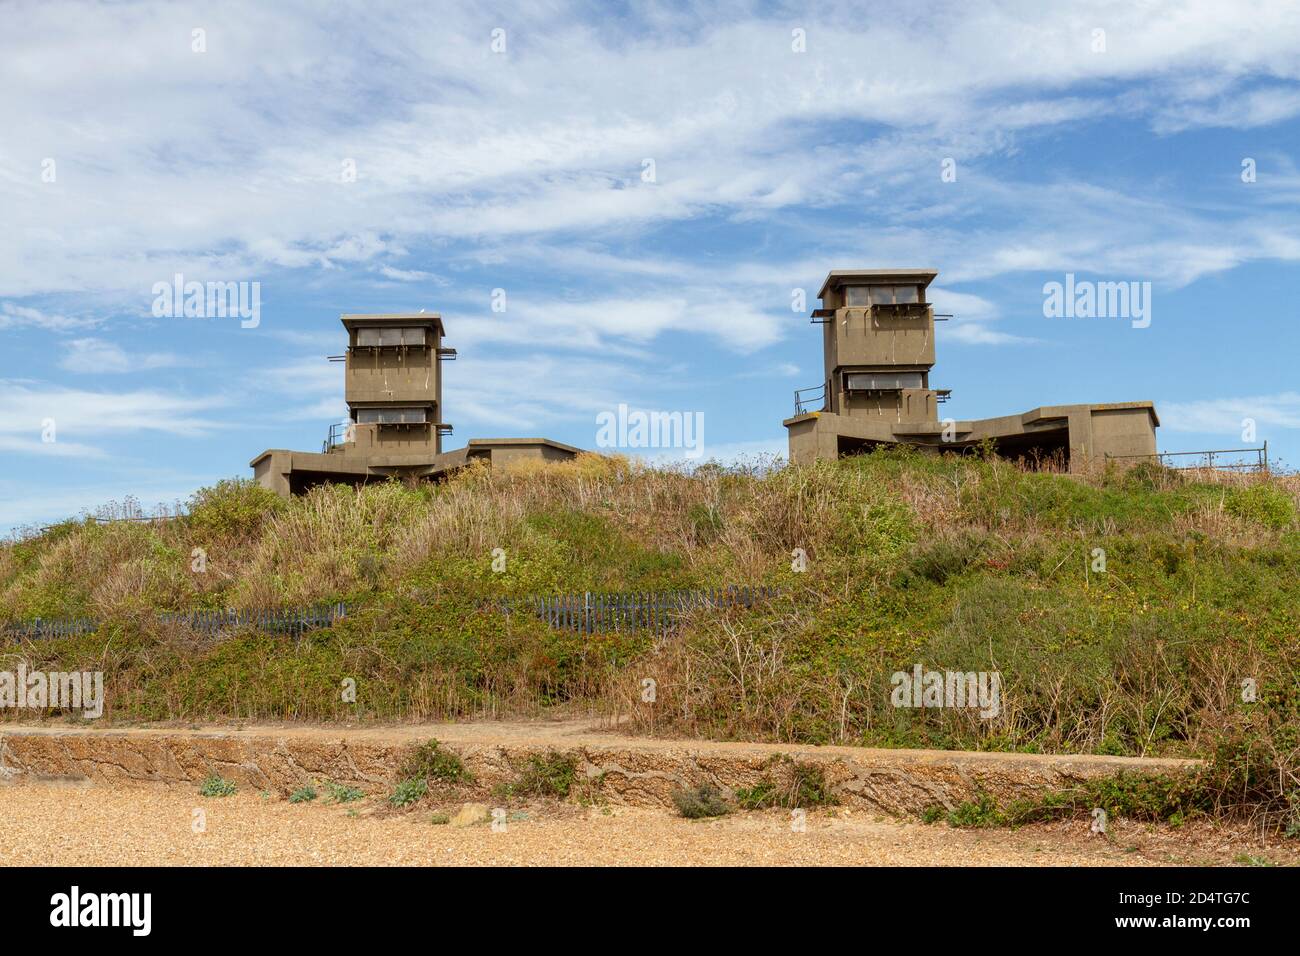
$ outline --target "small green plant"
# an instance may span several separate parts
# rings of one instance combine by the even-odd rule
[[[388,799],[389,803],[395,807],[404,807],[419,801],[428,793],[428,785],[424,779],[408,779],[398,784]]]
[[[332,782],[325,785],[329,801],[333,803],[347,803],[364,798],[364,792],[357,788]]]
[[[222,480],[195,493],[190,500],[189,514],[184,520],[192,530],[202,537],[217,537],[225,535],[251,535],[258,531],[266,517],[285,509],[285,502],[274,493],[262,487],[255,480],[244,478]]]
[[[1269,528],[1282,529],[1295,523],[1296,509],[1291,497],[1282,489],[1272,485],[1256,484],[1245,488],[1233,489],[1226,499],[1226,510],[1233,515]]]
[[[515,782],[503,787],[506,796],[548,796],[566,798],[577,778],[577,757],[551,750],[545,754],[529,756],[527,765]]]
[[[310,784],[297,789],[290,794],[288,798],[290,803],[301,803],[313,801],[317,798],[318,793]]]
[[[906,568],[908,574],[942,585],[974,566],[983,558],[988,547],[986,536],[970,530],[966,530],[930,539],[923,544],[914,547]]]
[[[945,818],[946,812],[942,806],[937,804],[928,806],[922,811],[922,821],[927,824],[934,824]]]
[[[670,796],[682,817],[693,819],[723,816],[731,812],[731,807],[720,790],[708,782],[689,789],[677,789]]]
[[[1075,787],[1054,791],[1032,798],[1016,800],[1002,807],[989,795],[983,793],[945,813],[941,807],[927,808],[922,817],[931,823],[944,818],[952,827],[1016,827],[1028,824],[1088,815],[1095,809],[1103,809],[1110,817],[1162,822],[1174,827],[1182,825],[1188,818],[1205,812],[1211,796],[1200,775],[1192,774],[1153,774],[1121,773],[1114,776],[1089,779]]]
[[[201,785],[199,792],[202,797],[223,797],[233,795],[238,790],[234,783],[215,774],[207,776]]]
[[[455,784],[472,782],[473,778],[457,755],[442,749],[438,740],[432,739],[418,747],[403,765],[402,776],[406,779],[418,779],[426,781],[438,781]]]
[[[723,518],[721,512],[715,502],[692,504],[688,514],[688,520],[698,543],[706,544],[716,539],[720,534],[723,528]]]
[[[996,827],[1006,825],[1009,819],[998,807],[996,801],[989,794],[979,794],[975,800],[962,802],[945,816],[950,826],[958,828],[973,828]]]
[[[736,803],[743,809],[750,810],[762,809],[776,805],[777,798],[775,786],[769,778],[761,781],[752,788],[738,788],[735,792]]]
[[[443,813],[433,813],[430,819],[431,824],[436,825],[446,825],[450,823],[450,815]]]
[[[777,772],[766,776],[751,788],[741,788],[736,791],[736,801],[741,808],[754,810],[778,807],[790,809],[801,808],[807,809],[837,805],[839,801],[826,781],[824,768],[819,764],[795,760],[787,755],[777,755],[767,763]]]

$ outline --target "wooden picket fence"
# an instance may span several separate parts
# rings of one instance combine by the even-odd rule
[[[620,593],[587,593],[552,596],[536,596],[501,602],[501,608],[507,613],[523,611],[536,614],[553,628],[590,634],[595,632],[642,629],[665,633],[677,627],[685,613],[694,609],[736,606],[749,607],[775,597],[780,590],[772,587],[729,586],[715,589]]]
[[[666,633],[678,627],[685,613],[700,608],[750,607],[779,595],[780,589],[772,587],[731,586],[712,589],[617,593],[578,593],[559,595],[542,595],[500,601],[497,606],[505,613],[534,613],[553,628],[589,634],[610,631],[643,630]],[[295,636],[330,625],[347,616],[349,607],[343,602],[304,609],[288,610],[204,610],[158,613],[159,621],[182,624],[198,633],[213,635],[245,628]],[[91,618],[46,619],[0,624],[0,635],[11,640],[61,637],[94,632],[99,623]]]
[[[98,627],[98,623],[93,618],[74,618],[47,620],[39,619],[29,621],[0,624],[0,631],[5,637],[18,640],[48,637],[62,637],[94,632]]]
[[[347,616],[347,604],[340,602],[305,609],[289,610],[221,610],[211,611],[165,612],[158,615],[161,621],[181,623],[195,631],[208,634],[251,627],[265,632],[301,635],[307,631],[329,626]]]
[[[224,632],[250,627],[269,632],[298,636],[310,630],[328,626],[347,615],[347,605],[341,602],[304,609],[284,610],[203,610],[176,612],[161,612],[157,616],[160,621],[183,624],[194,631],[211,636]],[[39,619],[0,625],[0,632],[10,639],[30,639],[60,637],[93,632],[98,629],[98,622],[90,618],[69,618],[65,619]]]

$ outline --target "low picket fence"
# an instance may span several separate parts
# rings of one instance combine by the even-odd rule
[[[523,611],[534,613],[553,628],[586,633],[641,629],[665,633],[677,627],[686,613],[700,608],[750,607],[775,597],[780,590],[772,587],[729,586],[715,589],[620,593],[577,593],[565,595],[537,596],[502,602],[502,609],[509,613]]]
[[[646,630],[665,633],[677,627],[686,613],[703,608],[750,607],[769,600],[781,593],[779,588],[764,586],[733,586],[710,589],[609,593],[590,592],[505,599],[496,604],[504,613],[533,613],[555,629],[586,633],[634,630]],[[209,636],[247,628],[293,636],[329,626],[348,615],[348,604],[342,602],[303,609],[203,610],[158,613],[160,621],[183,624],[189,629]],[[10,640],[64,637],[94,632],[99,623],[91,617],[30,620],[0,624],[0,634]]]
[[[210,636],[225,632],[249,627],[268,632],[299,636],[308,631],[329,626],[347,615],[347,605],[342,602],[303,609],[225,610],[200,610],[177,612],[160,612],[157,616],[160,621],[183,624],[193,631]],[[91,618],[67,618],[63,619],[38,619],[0,625],[0,632],[10,639],[32,639],[62,637],[93,632],[98,629],[98,622]]]

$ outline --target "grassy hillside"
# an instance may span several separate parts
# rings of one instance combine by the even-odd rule
[[[577,710],[627,717],[635,729],[726,738],[1095,753],[1220,755],[1219,767],[1245,791],[1263,789],[1300,810],[1300,482],[1293,476],[1184,475],[1148,466],[1081,477],[1027,472],[1003,461],[933,457],[895,450],[808,468],[748,473],[718,469],[683,475],[595,457],[524,473],[467,472],[440,486],[325,487],[286,503],[245,482],[225,482],[196,496],[188,517],[159,525],[70,522],[0,548],[0,619],[92,615],[106,623],[95,635],[8,645],[2,667],[104,670],[110,719],[411,719]],[[680,635],[657,644],[648,633],[573,635],[495,609],[495,599],[532,594],[710,587],[730,584],[780,585],[784,595],[763,607],[697,613]],[[345,621],[298,641],[251,632],[213,641],[154,620],[156,609],[290,607],[339,600],[362,608]],[[990,721],[966,711],[893,708],[889,674],[918,664],[940,670],[997,671],[1003,680],[1002,712]],[[644,678],[658,682],[654,705],[640,700]],[[357,682],[357,703],[341,700],[340,682]],[[807,554],[806,573],[791,571],[794,548]],[[1242,701],[1244,680],[1256,682],[1258,701]],[[503,574],[491,569],[496,547],[507,555]],[[206,555],[206,571],[192,571],[196,547]]]

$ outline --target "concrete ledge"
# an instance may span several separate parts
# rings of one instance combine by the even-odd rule
[[[983,792],[1003,801],[1070,787],[1087,778],[1129,772],[1173,773],[1196,767],[1199,761],[1098,756],[1070,756],[798,746],[629,737],[601,730],[589,721],[437,724],[379,728],[265,727],[194,729],[153,728],[91,729],[11,725],[0,730],[0,781],[55,780],[96,784],[139,783],[193,787],[214,772],[244,787],[286,793],[307,782],[337,781],[374,793],[387,793],[411,748],[434,737],[460,756],[485,793],[499,783],[512,781],[531,755],[556,750],[576,756],[580,773],[608,804],[669,807],[673,790],[707,781],[726,790],[753,785],[770,773],[772,758],[783,755],[823,765],[827,780],[844,804],[899,815],[913,815],[936,803],[950,808]]]

